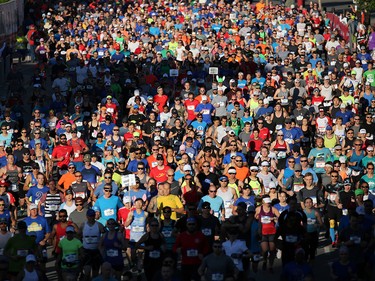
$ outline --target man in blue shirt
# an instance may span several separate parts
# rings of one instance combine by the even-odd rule
[[[207,127],[208,127],[206,122],[201,120],[203,120],[203,115],[200,113],[199,112],[196,116],[196,120],[191,123],[191,124],[195,130],[197,134],[198,135],[203,138],[204,138]]]
[[[95,211],[99,214],[101,218],[100,222],[104,225],[106,224],[107,220],[111,218],[115,220],[117,220],[117,213],[118,209],[122,208],[123,206],[122,202],[120,201],[119,197],[112,195],[113,190],[111,184],[105,184],[104,187],[104,195],[97,200],[96,201],[94,207],[93,207]]]
[[[203,117],[203,121],[205,121],[209,126],[212,122],[212,118],[211,120],[212,114],[213,116],[215,112],[215,108],[212,104],[207,102],[207,96],[203,95],[202,96],[202,102],[196,107],[195,112],[197,114],[201,113]]]
[[[36,236],[36,244],[40,245],[41,246],[45,246],[51,232],[50,227],[47,221],[44,217],[38,215],[38,207],[36,204],[32,203],[29,207],[30,215],[24,219],[25,222],[27,226],[27,235],[30,236]]]

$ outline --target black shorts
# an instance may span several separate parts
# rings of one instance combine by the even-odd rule
[[[261,242],[275,242],[275,236],[277,235],[273,234],[268,234],[270,235],[262,235]]]
[[[83,249],[83,253],[82,264],[83,266],[88,265],[92,266],[94,268],[99,268],[102,262],[102,257],[100,252],[98,249],[94,250],[87,249]]]
[[[336,207],[329,205],[327,205],[327,216],[329,220],[333,219],[334,220],[337,222],[339,222],[342,215],[342,210],[341,210]]]

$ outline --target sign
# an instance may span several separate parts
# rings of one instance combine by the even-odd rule
[[[169,74],[170,77],[178,77],[179,73],[179,70],[177,69],[170,69]]]
[[[209,70],[209,74],[214,75],[218,75],[219,71],[218,67],[210,67]]]

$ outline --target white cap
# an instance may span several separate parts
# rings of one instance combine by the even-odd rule
[[[345,103],[341,103],[340,108],[346,108],[346,107]]]
[[[340,158],[339,156],[339,162],[342,163],[346,163],[346,157],[345,156],[341,156]]]
[[[366,132],[367,134],[366,129],[360,129],[359,133],[362,134],[366,134]]]
[[[36,204],[32,203],[29,205],[29,210],[35,209],[39,208],[38,207]]]
[[[134,91],[134,96],[139,96],[140,95],[140,91],[137,89],[135,90]]]
[[[269,184],[269,189],[276,188],[276,185],[272,180]]]
[[[192,169],[192,168],[189,164],[186,164],[185,166],[184,164],[183,171],[191,171]]]
[[[263,161],[262,163],[261,161],[261,166],[269,167],[270,165],[271,164],[267,161]]]
[[[343,66],[345,68],[349,67],[349,64],[348,63],[344,63]]]
[[[206,95],[202,95],[202,101],[206,101],[207,100],[207,96]]]
[[[157,122],[156,123],[156,127],[162,127],[162,123],[159,121]]]
[[[35,255],[31,254],[30,254],[26,256],[26,263],[31,262],[36,262],[36,258]]]
[[[264,198],[263,197],[263,202],[269,204],[272,202],[270,198],[268,197]]]
[[[236,169],[235,168],[231,168],[229,169],[228,170],[228,174],[235,173],[236,173]]]
[[[257,170],[258,171],[259,170],[258,166],[252,166],[251,165],[250,170]]]
[[[368,146],[367,149],[367,151],[374,151],[374,147],[370,146]]]
[[[123,204],[130,203],[131,203],[131,198],[128,196],[124,196],[123,199]]]
[[[268,105],[269,104],[269,100],[267,98],[263,100],[263,104],[267,104]]]
[[[155,136],[154,139],[154,141],[160,141],[161,140],[160,136]]]
[[[324,80],[329,80],[330,79],[328,75],[326,75],[325,77],[324,75]]]

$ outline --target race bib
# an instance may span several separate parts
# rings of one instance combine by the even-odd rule
[[[114,109],[112,108],[107,108],[107,112],[111,113],[111,115],[114,111]]]
[[[210,114],[210,110],[208,109],[204,109],[202,114],[209,115]]]
[[[267,99],[270,101],[273,101],[275,99],[271,96],[270,95]]]
[[[104,211],[104,215],[107,216],[113,216],[114,214],[114,209],[107,209],[105,210]]]
[[[232,202],[233,201],[225,201],[224,203],[224,207],[227,208],[229,208]]]
[[[307,224],[310,225],[314,225],[316,221],[316,219],[308,218],[307,220]]]
[[[118,255],[118,250],[116,249],[111,249],[106,251],[106,255],[109,257],[117,257]]]
[[[314,196],[309,197],[312,199],[313,204],[317,204],[317,198]]]
[[[220,273],[213,273],[211,279],[213,281],[220,281],[224,280],[224,275]]]
[[[96,130],[94,130],[91,135],[92,135],[93,138],[96,138],[98,133]]]
[[[324,102],[323,104],[326,108],[327,107],[331,106],[331,102],[329,100],[328,102]]]
[[[350,236],[350,240],[353,241],[354,244],[360,244],[361,242],[361,237],[355,236]]]
[[[73,263],[77,261],[78,259],[76,254],[70,254],[65,256],[65,261],[69,263]]]
[[[197,257],[198,255],[198,250],[194,249],[189,249],[191,250],[187,250],[187,256],[190,257]]]
[[[28,250],[26,250],[20,249],[22,250],[17,250],[17,255],[19,256],[26,257],[28,254]]]
[[[284,140],[289,144],[292,144],[293,143],[293,139],[288,138]]]
[[[189,105],[188,107],[187,105],[187,110],[195,111],[193,110],[195,110],[195,106],[193,105]]]
[[[297,242],[298,238],[297,236],[293,235],[288,235],[285,237],[285,241],[289,243],[293,243]]]
[[[329,194],[329,199],[333,202],[335,202],[337,195],[338,194],[331,193],[333,194]]]
[[[296,117],[297,121],[302,121],[303,120],[303,116],[301,115]]]
[[[286,156],[286,152],[285,151],[282,151],[278,152],[277,156],[279,159],[287,157]]]
[[[99,56],[103,56],[104,54],[104,52],[103,51],[99,51],[98,54]]]
[[[281,104],[285,105],[288,104],[288,99],[281,99]]]
[[[98,237],[96,236],[86,236],[83,238],[87,244],[96,244],[100,241],[98,241]]]
[[[304,184],[294,184],[294,192],[299,192],[300,190],[304,188]]]
[[[205,228],[201,230],[204,235],[207,236],[211,236],[212,232],[213,231],[209,228]]]
[[[83,126],[83,122],[79,121],[80,122],[76,122],[76,126],[79,127]]]
[[[225,103],[223,102],[219,102],[219,107],[224,107],[225,105]]]
[[[149,257],[152,258],[160,258],[160,251],[156,250],[152,251],[149,252]]]
[[[157,166],[157,162],[152,162],[151,164],[152,168],[156,167]]]
[[[134,232],[143,232],[144,231],[144,227],[138,226],[133,226],[131,230]]]
[[[324,168],[325,166],[325,162],[323,161],[317,161],[316,163],[316,167],[319,168]]]
[[[17,184],[13,184],[11,185],[11,189],[13,192],[17,192],[18,191],[18,187]]]
[[[40,54],[43,55],[47,52],[44,50],[40,50]]]
[[[170,238],[172,235],[172,231],[169,231],[165,230],[161,233],[165,236],[163,237]]]
[[[264,224],[270,224],[271,222],[271,217],[267,216],[262,216],[261,219],[261,223]]]
[[[85,199],[86,195],[86,193],[84,192],[75,192],[75,198],[80,197],[84,199]]]

